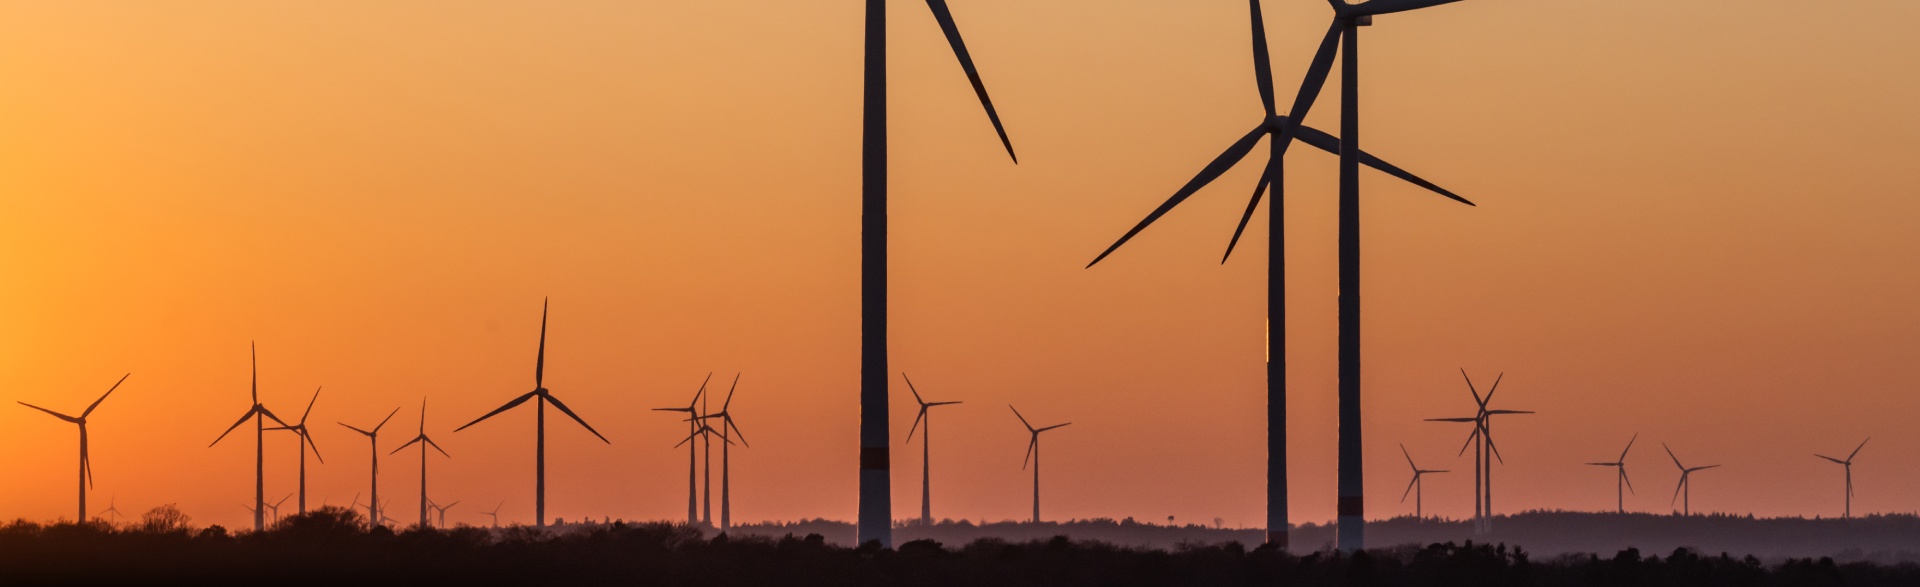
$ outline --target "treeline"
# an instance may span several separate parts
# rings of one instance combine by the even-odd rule
[[[721,587],[736,585],[1091,586],[1213,585],[1399,586],[1782,585],[1920,585],[1920,567],[1796,559],[1768,565],[1753,557],[1707,556],[1685,548],[1658,557],[1630,549],[1610,556],[1562,556],[1538,561],[1519,548],[1479,543],[1445,543],[1378,550],[1349,556],[1331,553],[1296,556],[1232,542],[1146,550],[1062,537],[1024,542],[990,538],[952,546],[928,539],[905,542],[896,549],[834,547],[822,535],[767,537],[706,537],[695,527],[661,523],[580,525],[557,530],[456,528],[450,530],[369,528],[358,513],[331,507],[283,520],[264,532],[235,534],[217,526],[196,529],[178,511],[162,507],[132,525],[116,526],[99,523],[42,525],[20,521],[0,527],[0,584],[148,584],[357,585],[391,583],[459,585],[631,584]]]

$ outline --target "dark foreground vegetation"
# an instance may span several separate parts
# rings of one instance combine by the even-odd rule
[[[368,529],[357,513],[333,507],[284,520],[265,533],[234,534],[220,527],[195,528],[176,510],[163,506],[131,525],[14,523],[0,527],[0,584],[154,584],[355,585],[396,583],[450,585],[813,585],[1014,586],[1241,585],[1357,586],[1840,585],[1920,585],[1920,567],[1799,559],[1768,565],[1754,558],[1703,554],[1684,549],[1658,555],[1630,550],[1604,556],[1572,555],[1537,561],[1518,548],[1472,543],[1400,547],[1349,556],[1327,553],[1296,556],[1265,549],[1248,549],[1236,542],[1150,550],[1057,538],[1019,542],[985,538],[961,546],[927,540],[907,542],[892,550],[835,547],[820,536],[704,537],[699,529],[682,525],[613,523],[541,532],[530,528]]]

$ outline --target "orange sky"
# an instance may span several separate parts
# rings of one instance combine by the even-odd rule
[[[77,411],[128,370],[134,375],[92,418],[98,508],[115,495],[123,512],[176,501],[200,523],[241,524],[251,495],[251,438],[205,446],[246,409],[248,340],[259,341],[263,401],[284,416],[326,385],[313,419],[326,464],[310,468],[311,500],[343,504],[365,488],[367,444],[334,421],[366,425],[400,405],[388,447],[417,427],[419,399],[430,397],[429,430],[454,457],[432,462],[434,494],[465,522],[504,499],[503,519],[531,521],[532,414],[514,413],[457,434],[450,429],[529,389],[541,296],[552,296],[548,386],[614,441],[609,447],[569,424],[549,431],[549,515],[676,518],[684,511],[679,422],[646,409],[683,403],[706,372],[746,371],[734,410],[754,446],[735,452],[735,520],[854,517],[856,479],[860,1],[537,4],[533,2],[0,3],[0,361],[6,399]],[[1912,511],[1920,501],[1919,366],[1920,217],[1920,113],[1918,6],[1907,3],[1723,3],[1471,1],[1382,19],[1362,33],[1364,147],[1480,203],[1460,207],[1368,171],[1365,178],[1367,509],[1374,517],[1404,513],[1402,441],[1429,467],[1467,471],[1462,427],[1419,420],[1471,413],[1457,370],[1507,375],[1499,404],[1542,413],[1502,421],[1498,507],[1600,509],[1613,504],[1611,474],[1579,462],[1609,458],[1637,431],[1630,509],[1663,512],[1677,475],[1657,446],[1669,441],[1689,464],[1725,464],[1696,478],[1696,510],[1838,515],[1841,471],[1808,453],[1841,453],[1873,434],[1856,470],[1856,512]],[[892,10],[893,362],[931,396],[968,402],[937,415],[935,515],[996,520],[1025,516],[1028,494],[1012,401],[1034,420],[1075,424],[1046,438],[1046,516],[1206,520],[1253,526],[1262,518],[1264,219],[1229,265],[1216,264],[1257,172],[1243,165],[1092,271],[1080,267],[1258,119],[1243,2],[967,1],[953,8],[1022,159],[1010,165],[923,5],[902,0]],[[1295,148],[1289,173],[1294,521],[1329,521],[1334,504],[1334,157]],[[52,518],[72,512],[74,427],[23,408],[0,409],[0,517]],[[1329,16],[1319,1],[1269,1],[1276,78],[1289,96]],[[403,519],[414,509],[416,452],[384,458],[383,490]],[[1428,512],[1469,515],[1471,477],[1460,471],[1428,482]],[[293,491],[295,443],[269,435],[268,499]],[[918,445],[896,457],[896,516],[918,512]],[[896,378],[895,440],[903,440],[914,411]],[[1337,130],[1336,93],[1327,93],[1308,124]]]

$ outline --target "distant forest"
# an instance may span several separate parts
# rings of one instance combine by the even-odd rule
[[[692,526],[662,523],[569,524],[554,528],[369,528],[357,512],[331,507],[280,520],[265,532],[233,533],[219,526],[197,527],[176,509],[162,505],[129,525],[14,522],[0,527],[0,584],[359,585],[385,583],[452,585],[593,585],[630,584],[720,587],[737,585],[828,586],[1074,586],[1245,585],[1349,586],[1824,585],[1920,585],[1920,565],[1836,561],[1830,558],[1792,558],[1773,561],[1687,549],[1632,549],[1596,555],[1545,556],[1507,544],[1451,542],[1405,545],[1346,555],[1325,551],[1298,556],[1230,541],[1207,543],[1192,541],[1167,549],[1133,547],[1060,535],[1043,539],[985,538],[958,543],[908,538],[914,530],[907,525],[897,549],[837,546],[821,533],[725,536]],[[1124,527],[1120,522],[1076,522],[1059,528]]]

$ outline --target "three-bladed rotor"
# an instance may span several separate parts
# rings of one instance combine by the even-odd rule
[[[324,460],[317,446],[313,441],[306,423],[307,419],[310,415],[321,389],[317,388],[310,401],[309,405],[297,423],[292,425],[270,427],[266,430],[284,430],[291,431],[297,434],[300,440],[312,449],[317,460],[324,464]]]
[[[1023,460],[1023,470],[1027,467],[1037,449],[1038,436],[1043,432],[1059,428],[1070,425],[1071,422],[1048,426],[1040,428],[1034,428],[1013,406],[1009,405],[1009,407],[1027,430],[1029,430],[1031,437],[1030,442]]]
[[[903,371],[902,375],[919,406],[919,410],[906,438],[906,442],[910,442],[921,423],[928,415],[929,411],[932,407],[961,404],[961,401],[927,402],[918,394],[916,389],[907,375]]]
[[[512,400],[490,412],[456,429],[455,432],[461,431],[493,416],[511,409],[537,397],[552,405],[605,443],[611,443],[607,439],[564,404],[560,399],[553,395],[543,386],[544,372],[544,358],[547,318],[547,300],[543,299],[543,308],[535,377],[536,388]]]

